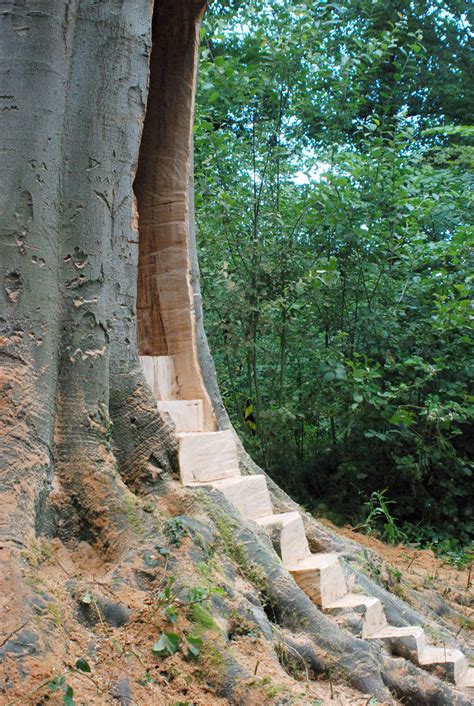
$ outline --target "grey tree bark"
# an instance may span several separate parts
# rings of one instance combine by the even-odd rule
[[[19,568],[19,554],[37,534],[89,538],[110,554],[118,553],[118,539],[128,528],[126,507],[127,485],[155,469],[171,470],[174,446],[155,410],[154,400],[141,374],[136,347],[137,232],[133,225],[133,181],[146,105],[151,39],[152,6],[149,1],[33,0],[1,3],[2,72],[0,141],[3,158],[1,179],[2,347],[1,519],[0,536],[5,592],[10,598],[2,628],[6,637],[15,625],[20,604],[29,604]],[[116,457],[111,451],[114,417],[121,432]]]

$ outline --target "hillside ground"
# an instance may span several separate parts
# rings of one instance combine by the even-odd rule
[[[187,492],[177,488],[158,509],[148,505],[146,511],[155,515],[158,528],[153,553],[137,546],[123,549],[125,558],[117,571],[117,562],[107,562],[86,541],[67,546],[58,540],[38,540],[24,552],[26,581],[36,598],[38,625],[49,626],[50,638],[47,656],[29,657],[27,680],[19,681],[15,654],[9,655],[10,688],[0,698],[2,704],[25,706],[56,706],[67,702],[78,705],[191,706],[217,706],[228,703],[242,703],[246,706],[296,704],[312,706],[374,706],[379,702],[348,687],[343,675],[313,675],[298,657],[280,648],[278,626],[272,624],[271,617],[255,610],[256,587],[223,548],[202,548],[187,528],[192,526],[196,508]],[[395,593],[408,586],[414,590],[434,592],[455,609],[453,615],[465,615],[465,623],[457,627],[468,631],[470,618],[471,580],[469,568],[457,569],[434,556],[433,552],[405,547],[389,547],[373,537],[361,535],[346,527],[336,530],[379,554],[386,577],[392,577]],[[180,649],[168,657],[153,655],[152,648],[163,632],[175,632],[180,638]],[[229,670],[229,663],[242,673],[229,698],[222,673]],[[199,639],[199,655],[194,658],[184,657],[185,636]],[[91,672],[74,669],[77,659],[86,660]],[[68,686],[72,689],[72,702],[63,701]],[[187,522],[173,521],[173,517],[187,517]],[[12,625],[12,633],[25,627]],[[197,589],[192,600],[188,590]],[[404,582],[396,582],[399,571]],[[11,608],[5,598],[4,610]]]

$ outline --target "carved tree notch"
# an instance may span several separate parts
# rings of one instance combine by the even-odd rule
[[[199,33],[198,19],[204,8],[204,3],[167,0],[157,5],[153,20],[153,49],[151,57],[149,93],[137,173],[134,184],[137,203],[139,230],[139,256],[137,305],[138,349],[141,356],[172,356],[177,379],[176,397],[203,399],[208,428],[213,428],[211,409],[197,359],[194,305],[189,248],[189,188]]]

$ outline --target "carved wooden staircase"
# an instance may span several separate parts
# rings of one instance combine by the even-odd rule
[[[252,520],[266,529],[283,564],[303,591],[325,612],[333,616],[337,622],[363,639],[382,641],[391,654],[403,657],[463,688],[474,689],[474,669],[460,650],[428,645],[423,627],[417,626],[395,627],[387,623],[383,605],[379,599],[365,595],[355,590],[349,592],[341,560],[336,553],[311,553],[307,541],[302,516],[296,511],[274,514],[265,475],[240,475],[237,449],[232,431],[208,431],[205,426],[204,401],[180,399],[171,356],[153,357],[153,365],[142,357],[142,367],[156,395],[162,397],[157,401],[158,410],[173,424],[179,445],[179,460],[181,483],[190,487],[209,485],[221,491],[246,520]],[[152,367],[154,377],[149,377]]]

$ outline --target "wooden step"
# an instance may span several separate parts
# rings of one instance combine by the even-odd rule
[[[256,520],[261,516],[270,514],[272,511],[272,505],[265,476],[263,475],[249,475],[231,479],[213,481],[211,485],[221,491],[226,497],[236,508],[244,518]]]
[[[182,432],[176,435],[179,443],[179,461],[181,480],[184,485],[200,482],[211,482],[240,475],[237,450],[232,431],[221,431],[219,432]]]
[[[469,666],[465,673],[461,677],[457,685],[465,689],[470,689],[474,690],[474,668]]]
[[[380,640],[386,644],[391,653],[408,659],[416,663],[418,662],[418,655],[422,653],[426,646],[426,637],[423,628],[416,626],[406,626],[402,627],[388,626],[380,631],[367,636],[367,639]]]
[[[298,511],[284,513],[274,514],[265,516],[258,518],[257,522],[268,531],[275,549],[281,558],[284,565],[292,564],[311,555],[306,536],[302,517]]]
[[[173,356],[140,356],[140,364],[144,375],[148,383],[152,390],[156,400],[178,400],[179,392],[175,370]]]
[[[186,432],[201,432],[205,430],[204,421],[204,411],[203,400],[168,400],[157,402],[157,408],[161,415],[169,415],[175,428],[175,433]]]
[[[461,684],[467,680],[466,676],[469,668],[468,661],[460,650],[426,645],[426,636],[422,627],[416,626],[396,627],[388,626],[381,631],[371,635],[367,638],[385,641],[392,653],[410,660],[427,670],[432,671],[456,684]]]
[[[454,684],[462,683],[462,679],[468,670],[468,661],[462,652],[457,649],[450,649],[442,647],[427,646],[418,654],[418,664],[427,670],[432,671],[446,678]]]
[[[384,629],[387,625],[383,605],[379,599],[356,593],[347,593],[346,595],[330,604],[325,606],[324,610],[336,616],[350,612],[355,612],[361,615],[360,628],[360,633],[363,639]]]
[[[302,590],[306,592],[315,604],[324,608],[348,593],[343,569],[337,555],[333,553],[314,554],[286,567]]]

